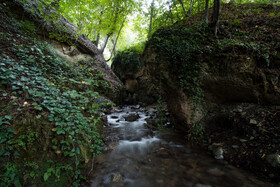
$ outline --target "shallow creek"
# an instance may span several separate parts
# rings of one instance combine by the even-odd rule
[[[223,187],[228,186],[268,186],[251,175],[226,163],[225,161],[215,160],[211,155],[207,155],[204,151],[194,146],[188,145],[186,139],[180,134],[175,132],[172,128],[160,131],[153,131],[147,128],[145,119],[155,115],[155,109],[146,110],[137,106],[128,106],[107,116],[108,124],[104,130],[107,136],[108,145],[104,146],[103,154],[98,157],[94,166],[91,184],[92,187],[107,186],[155,187],[163,186],[164,187],[176,187],[187,186],[202,187],[219,186]],[[131,114],[138,114],[139,118],[135,121],[129,122],[124,119]]]

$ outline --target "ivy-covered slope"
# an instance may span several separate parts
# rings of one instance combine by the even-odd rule
[[[280,19],[279,6],[275,5],[257,4],[233,5],[227,4],[223,4],[221,13],[218,34],[216,38],[211,30],[203,21],[203,12],[186,20],[183,24],[177,24],[173,26],[161,29],[156,32],[148,43],[145,50],[143,59],[144,65],[152,78],[159,80],[163,88],[169,109],[173,116],[175,121],[175,126],[180,129],[194,132],[196,135],[203,131],[201,125],[192,125],[197,123],[203,116],[203,104],[205,100],[209,107],[211,103],[244,102],[249,102],[279,104],[280,98],[279,72],[280,62]]]
[[[49,43],[39,40],[36,33],[36,25],[27,20],[14,19],[7,4],[3,3],[0,7],[0,186],[77,186],[82,178],[84,178],[92,167],[93,157],[99,154],[101,144],[102,122],[100,116],[105,108],[113,104],[101,96],[107,92],[113,92],[110,86],[110,82],[104,78],[104,73],[90,64],[84,62],[68,63],[57,57],[54,48]]]
[[[122,84],[109,67],[106,63],[102,53],[89,38],[79,32],[79,29],[71,23],[53,8],[49,6],[42,0],[37,1],[15,0],[10,1],[4,1],[5,6],[9,11],[13,13],[13,16],[20,20],[27,20],[35,24],[35,28],[36,34],[45,39],[52,39],[61,43],[66,47],[77,48],[79,53],[90,56],[91,59],[86,63],[92,67],[92,68],[100,70],[103,74],[102,78],[108,82],[108,90],[104,94],[108,97],[115,102],[118,102],[119,96],[123,88]],[[65,49],[62,49],[63,54]],[[70,54],[71,57],[74,54]]]

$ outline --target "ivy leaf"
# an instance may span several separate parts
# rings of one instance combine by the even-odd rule
[[[8,115],[5,115],[5,119],[10,120],[12,119],[12,116]]]
[[[58,129],[57,132],[58,135],[63,134],[65,134],[65,131],[62,129]]]
[[[14,182],[15,187],[22,187],[22,185],[20,183],[19,179],[17,177]]]
[[[51,174],[48,172],[47,171],[44,175],[44,181],[47,181]]]

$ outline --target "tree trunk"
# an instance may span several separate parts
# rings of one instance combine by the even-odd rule
[[[209,8],[209,0],[206,0],[205,4],[205,8],[204,17],[206,24],[208,24],[208,20]]]
[[[152,37],[151,36],[152,28],[153,18],[154,14],[153,16],[154,10],[154,0],[153,0],[151,4],[151,8],[150,21],[148,34],[148,38]]]
[[[115,39],[113,48],[109,59],[107,60],[106,61],[106,62],[110,61],[113,56],[114,52],[115,54],[117,42],[120,35],[120,34],[125,22],[125,18],[124,21],[123,21],[121,26],[118,32],[116,39]]]
[[[96,39],[96,41],[94,42],[97,47],[98,47],[100,38],[100,32],[98,32]]]
[[[192,15],[193,1],[193,0],[190,1],[189,15],[190,17]]]
[[[104,8],[105,7],[101,6],[100,18],[98,23],[99,29],[100,27],[102,22],[101,17],[103,16],[103,12]],[[100,37],[100,31],[98,31],[96,39],[96,41],[94,42],[97,47],[98,48]]]
[[[107,34],[103,45],[100,51],[101,51],[102,55],[103,54],[106,47],[111,34]]]
[[[180,3],[184,12],[185,16],[188,17],[187,12],[182,1],[183,0],[178,0]]]
[[[214,9],[212,19],[212,26],[215,36],[217,36],[218,25],[219,23],[219,18],[221,10],[221,0],[214,0]]]

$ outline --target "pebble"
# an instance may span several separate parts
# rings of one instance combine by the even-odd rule
[[[223,151],[222,147],[219,147],[213,151],[215,159],[219,160],[224,159],[223,152]]]
[[[210,185],[200,184],[196,184],[195,187],[213,187]]]
[[[257,121],[253,119],[252,120],[251,118],[249,123],[255,125],[257,124]]]
[[[225,175],[224,174],[224,172],[217,168],[212,168],[206,171],[208,172],[208,173],[212,175],[219,176]]]
[[[245,143],[243,142],[247,142],[247,140],[245,139],[240,139],[240,142]]]
[[[121,178],[121,174],[117,173],[119,174],[113,174],[112,179],[113,177],[112,181],[115,182],[119,182]]]

